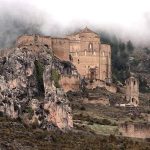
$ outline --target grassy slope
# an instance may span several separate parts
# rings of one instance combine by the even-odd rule
[[[14,150],[20,149],[27,150],[56,150],[68,150],[72,149],[79,150],[98,150],[96,149],[103,150],[126,150],[124,149],[131,150],[148,150],[150,147],[149,148],[149,143],[145,141],[141,141],[134,139],[135,140],[128,139],[130,138],[115,137],[112,135],[108,136],[96,135],[88,132],[78,131],[74,131],[65,133],[58,131],[45,131],[38,129],[32,129],[26,128],[19,122],[14,121],[7,119],[3,117],[0,117],[0,148],[3,150],[9,150],[7,149]]]
[[[148,113],[148,109],[144,106],[137,108],[131,109],[133,108],[127,108],[121,107],[123,108],[111,106],[106,106],[98,104],[83,103],[81,95],[74,94],[71,98],[69,96],[69,98],[71,101],[73,110],[73,114],[74,124],[78,127],[80,128],[81,127],[87,128],[92,131],[99,134],[114,134],[119,135],[118,125],[127,121],[134,122],[145,122],[145,118],[140,115],[141,112],[145,112]],[[103,126],[103,125],[107,125],[108,126]],[[107,129],[104,128],[108,127],[107,128]]]

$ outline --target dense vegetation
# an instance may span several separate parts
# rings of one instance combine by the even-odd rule
[[[34,62],[35,66],[36,76],[37,84],[39,93],[39,97],[40,96],[44,94],[44,89],[43,76],[44,66],[40,61],[37,60]]]
[[[126,42],[126,43],[122,41],[123,40],[117,38],[115,35],[111,36],[106,34],[106,33],[103,32],[99,35],[101,35],[101,39],[102,43],[109,43],[111,45],[112,49],[112,64],[113,76],[113,80],[114,82],[118,81],[122,81],[120,82],[124,83],[124,80],[128,77],[129,73],[130,65],[130,56],[134,50],[134,47],[131,41]]]
[[[52,69],[51,74],[51,79],[50,80],[54,81],[54,84],[56,88],[60,88],[59,79],[60,81],[60,74],[59,73],[56,69]]]
[[[112,72],[113,82],[117,83],[117,81],[119,81],[124,84],[124,82],[129,76],[131,71],[137,74],[139,79],[140,87],[140,92],[150,92],[150,88],[148,85],[148,79],[144,78],[140,73],[140,72],[144,73],[148,75],[150,72],[149,67],[150,69],[150,63],[148,55],[150,55],[150,49],[148,48],[142,48],[139,54],[135,54],[137,53],[135,49],[135,47],[130,40],[126,42],[124,42],[120,39],[118,38],[114,35],[108,35],[107,33],[103,32],[100,33],[102,43],[108,43],[111,45],[112,51]],[[140,71],[139,66],[142,66]]]

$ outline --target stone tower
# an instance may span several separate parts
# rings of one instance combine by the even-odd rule
[[[138,79],[132,76],[126,80],[126,99],[129,105],[131,105],[135,106],[135,107],[139,105],[139,83]]]

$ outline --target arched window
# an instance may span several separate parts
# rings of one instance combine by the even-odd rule
[[[88,48],[89,51],[93,53],[93,43],[89,43]]]
[[[90,42],[89,47],[91,50],[92,48],[92,44]]]
[[[137,100],[136,102],[136,106],[138,104]]]
[[[105,56],[105,52],[103,50],[102,55],[103,56]]]
[[[72,63],[73,62],[73,58],[71,54],[69,54],[69,59]]]
[[[92,54],[95,55],[96,55],[96,51],[97,50],[93,49]]]

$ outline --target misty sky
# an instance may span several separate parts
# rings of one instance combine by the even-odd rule
[[[2,22],[9,22],[10,26],[7,27],[7,33],[9,33],[8,30],[14,20],[19,20],[19,24],[20,25],[16,24],[19,29],[19,32],[16,28],[15,32],[17,36],[20,31],[21,34],[23,29],[18,26],[24,24],[25,27],[28,26],[25,31],[28,30],[34,33],[34,29],[30,28],[29,26],[35,27],[36,25],[37,31],[39,27],[41,32],[44,34],[53,35],[57,34],[62,34],[69,30],[72,31],[78,28],[82,28],[88,26],[96,30],[104,30],[115,33],[121,38],[126,40],[127,38],[137,42],[141,42],[148,45],[150,38],[150,0],[0,0],[0,23],[4,25],[0,25],[0,33],[4,33],[5,29],[5,23]],[[10,17],[6,18],[4,17],[5,15]],[[11,20],[11,22],[8,21]]]

